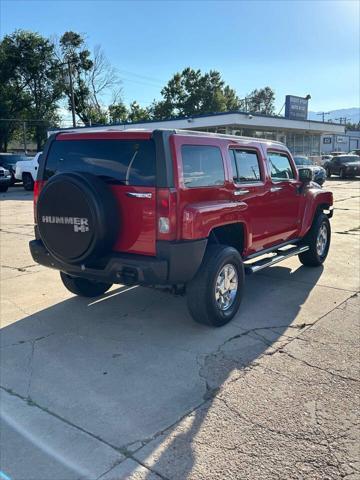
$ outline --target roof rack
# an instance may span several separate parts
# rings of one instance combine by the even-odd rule
[[[243,136],[239,135],[223,134],[214,132],[210,132],[194,130],[179,129],[171,130],[178,134],[188,134],[196,136],[203,136],[220,137],[225,139],[238,140],[249,140],[262,142],[267,143],[272,143],[280,145],[285,145],[281,142],[277,141],[263,138]]]
[[[97,131],[112,132],[110,131],[129,132],[143,132],[164,131],[179,134],[207,137],[220,138],[233,140],[238,142],[242,140],[245,141],[255,141],[263,143],[270,143],[279,145],[283,145],[283,143],[278,141],[262,138],[224,134],[213,132],[209,132],[198,130],[179,129],[163,128],[129,128],[124,127],[124,125],[106,125],[102,126],[86,126],[52,130],[48,133],[66,133],[70,134],[72,133],[76,134],[81,133],[92,133]]]

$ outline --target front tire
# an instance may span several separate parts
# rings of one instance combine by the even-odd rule
[[[242,299],[244,283],[244,267],[239,253],[234,248],[222,245],[210,245],[207,249],[201,265],[197,273],[187,286],[187,303],[190,314],[196,322],[212,326],[219,327],[225,325],[234,317],[238,310]]]
[[[340,175],[339,175],[341,179],[346,179],[346,174],[344,169],[341,169],[340,171]]]
[[[34,188],[34,182],[32,177],[31,174],[27,173],[25,173],[22,175],[23,185],[25,190],[28,191],[32,191]]]
[[[0,193],[4,193],[7,192],[8,188],[8,186],[0,186]]]
[[[320,213],[315,219],[310,230],[304,239],[303,244],[309,246],[309,250],[300,254],[299,259],[302,264],[306,266],[316,267],[322,265],[328,254],[331,238],[331,229],[329,219],[324,213]]]
[[[327,178],[331,178],[331,172],[329,168],[326,168],[326,174]]]
[[[75,294],[79,296],[88,297],[97,297],[101,295],[107,291],[112,285],[111,283],[94,282],[84,278],[76,277],[71,276],[64,272],[60,272],[60,276],[62,281],[64,285],[70,292]]]

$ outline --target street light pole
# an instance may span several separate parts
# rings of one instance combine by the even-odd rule
[[[71,97],[71,101],[72,119],[73,127],[76,127],[75,108],[75,102],[73,84],[72,77],[71,64],[69,60],[67,63],[68,67],[69,81],[70,93]]]

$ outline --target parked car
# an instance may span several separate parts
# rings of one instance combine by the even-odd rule
[[[0,167],[0,192],[5,192],[7,191],[9,186],[11,185],[12,179],[10,171],[2,167]]]
[[[0,153],[0,166],[10,171],[11,175],[11,185],[15,185],[13,184],[17,182],[15,175],[16,163],[19,161],[27,161],[31,159],[31,157],[27,157],[26,155],[15,154],[9,153]]]
[[[327,154],[321,156],[321,165],[324,166],[324,165],[327,161],[331,160],[332,156],[333,155]]]
[[[360,156],[356,155],[348,155],[341,155],[333,157],[332,159],[325,164],[326,173],[328,178],[330,178],[332,174],[339,175],[342,179],[348,178],[352,178],[360,174]]]
[[[294,160],[296,165],[298,169],[304,168],[310,168],[313,173],[313,180],[321,186],[323,185],[326,179],[326,172],[324,168],[320,166],[316,165],[306,156],[294,156]]]
[[[349,152],[349,155],[356,155],[360,156],[360,149],[356,149],[354,150]]]
[[[74,294],[91,297],[100,296],[114,284],[166,285],[174,288],[185,287],[189,311],[197,322],[220,327],[230,321],[238,310],[244,291],[244,273],[253,273],[295,255],[305,266],[316,267],[323,263],[329,251],[331,233],[329,219],[332,215],[333,195],[312,182],[312,169],[298,170],[287,147],[279,142],[180,130],[118,131],[117,130],[59,132],[50,137],[42,155],[34,191],[36,238],[29,243],[34,262],[59,270],[64,286]]]
[[[32,159],[23,161],[19,161],[16,163],[15,178],[18,180],[23,182],[24,189],[28,191],[33,190],[35,180],[36,180],[39,163],[39,159],[42,153],[43,152],[38,152]]]

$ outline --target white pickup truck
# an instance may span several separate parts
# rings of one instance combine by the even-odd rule
[[[39,159],[42,153],[43,152],[38,152],[33,158],[29,160],[19,161],[16,163],[15,178],[23,182],[24,189],[28,191],[33,190],[35,181],[37,177],[37,173],[39,164]]]

